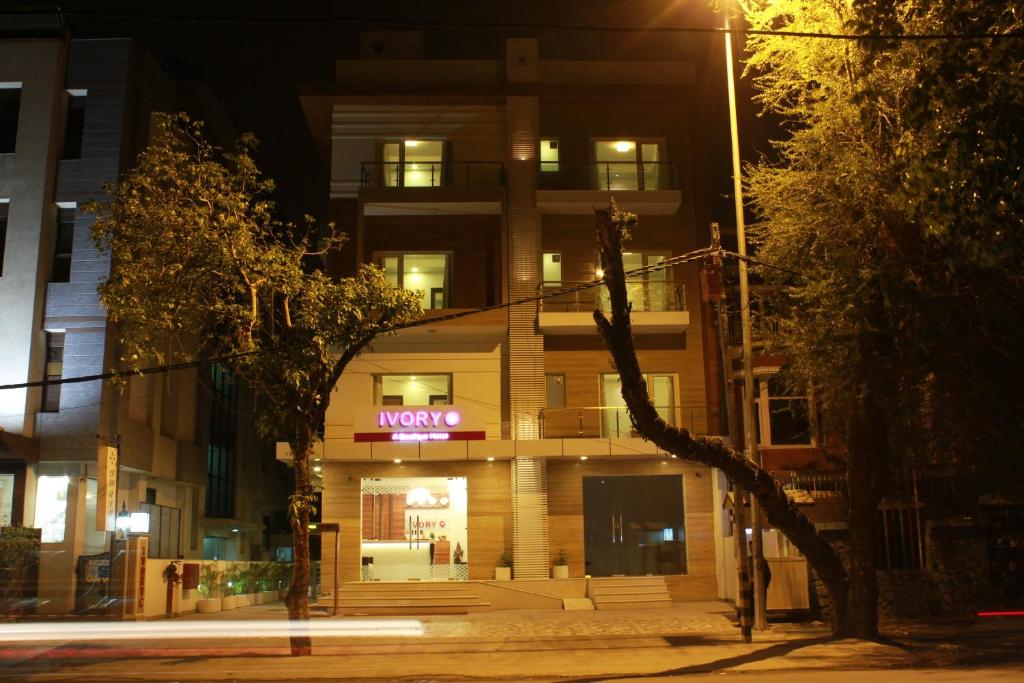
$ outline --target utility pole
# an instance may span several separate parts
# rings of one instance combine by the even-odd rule
[[[732,507],[734,550],[734,557],[736,562],[737,582],[736,604],[743,642],[748,643],[752,642],[752,593],[747,561],[745,510],[745,492],[738,486],[730,482],[733,502]],[[725,398],[729,436],[734,439],[740,432],[740,422],[735,403],[735,381],[731,358],[727,352],[728,344],[727,306],[725,297],[721,296],[715,301],[719,335],[719,342],[726,392]],[[717,252],[721,247],[720,229],[718,222],[712,222],[711,227],[711,247],[716,253],[712,258],[712,263],[720,275],[724,273],[722,259]]]
[[[742,332],[742,364],[744,384],[742,407],[744,434],[744,455],[759,466],[760,458],[754,427],[754,384],[752,358],[752,334],[750,314],[749,287],[742,188],[741,164],[739,147],[735,83],[729,13],[729,8],[724,10],[725,44],[733,175],[734,203],[739,259],[740,308]],[[754,629],[765,630],[767,625],[764,584],[761,512],[755,498],[751,497],[752,554],[754,605]]]

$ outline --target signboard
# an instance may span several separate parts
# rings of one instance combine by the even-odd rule
[[[354,442],[388,441],[399,442],[452,441],[485,440],[483,420],[474,410],[450,405],[428,406],[374,406],[357,409],[354,436]]]
[[[102,446],[98,449],[97,457],[98,473],[96,527],[96,531],[115,531],[117,490],[118,462],[118,453],[116,447]]]

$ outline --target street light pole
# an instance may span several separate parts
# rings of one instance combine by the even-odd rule
[[[760,457],[754,430],[754,385],[752,355],[752,335],[749,299],[749,284],[746,257],[746,245],[736,100],[731,33],[730,29],[729,8],[724,8],[723,13],[731,143],[735,218],[737,231],[742,341],[743,398],[742,403],[745,457],[760,466]],[[761,512],[755,499],[751,498],[752,555],[754,606],[754,629],[765,630],[767,626],[764,584]]]

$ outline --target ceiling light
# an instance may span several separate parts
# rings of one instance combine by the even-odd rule
[[[634,147],[634,143],[629,141],[619,141],[614,144],[614,148],[616,152],[621,153],[625,153],[631,151]]]
[[[495,457],[493,456],[489,456],[485,459],[489,462],[491,462],[495,461]]]
[[[406,147],[415,147],[419,145],[419,141],[417,140],[405,140],[404,143]]]
[[[584,461],[588,460],[588,456],[580,456],[580,460],[583,461]]]
[[[313,471],[318,473],[322,471],[322,467],[320,466],[314,466]]]
[[[403,461],[399,458],[396,458],[392,461],[396,464],[401,464],[402,462]]]

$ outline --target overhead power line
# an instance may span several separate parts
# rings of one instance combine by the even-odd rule
[[[211,363],[224,362],[258,353],[261,351],[250,351],[230,355],[156,366],[135,370],[115,371],[75,377],[32,381],[13,384],[0,385],[0,391],[18,389],[32,388],[124,378],[140,375],[158,374],[197,367]],[[603,279],[596,279],[592,281],[539,294],[481,308],[421,319],[389,328],[380,334],[440,323],[492,311],[535,302],[604,285]],[[704,248],[666,259],[656,264],[624,272],[626,278],[666,269],[680,264],[710,256],[717,252],[710,248]]]
[[[124,20],[169,23],[230,23],[290,25],[323,24],[345,24],[382,26],[403,28],[528,31],[534,30],[549,31],[590,32],[610,34],[652,33],[657,34],[726,34],[854,41],[940,41],[963,40],[1003,40],[1024,38],[1024,31],[987,32],[885,33],[845,33],[729,28],[705,26],[614,26],[580,23],[541,22],[533,23],[500,22],[493,23],[404,19],[398,18],[321,16],[297,17],[232,16],[220,14],[200,15],[196,14],[158,15],[142,12],[119,12],[61,9],[61,17]],[[55,12],[30,9],[26,10],[4,10],[8,14],[51,15]]]

